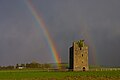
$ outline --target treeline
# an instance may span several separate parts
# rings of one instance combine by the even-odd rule
[[[61,70],[59,69],[63,70],[68,69],[68,64],[66,63],[62,63],[58,64],[54,63],[48,64],[42,64],[35,62],[30,62],[32,63],[18,64],[17,64],[13,66],[14,65],[10,66],[12,65],[8,66],[0,66],[0,70],[6,70],[19,69],[37,69],[46,70],[44,69],[48,70],[52,70],[57,69]],[[57,64],[57,68],[56,66]]]
[[[0,70],[10,70],[14,69],[14,66],[0,66]]]
[[[31,62],[33,63],[20,64],[16,64],[16,69],[25,68],[38,68],[42,69],[47,68],[51,68],[51,65],[49,64],[43,64],[35,63]]]
[[[59,66],[57,66],[58,67],[56,68],[56,66],[57,65],[59,64],[54,63],[48,64],[42,64],[35,62],[30,62],[32,63],[19,64],[17,64],[13,66],[14,65],[10,66],[12,65],[8,66],[0,66],[0,70],[6,70],[19,69],[45,69],[49,70],[47,69],[52,70],[50,69],[54,70],[53,69],[61,69],[63,70],[68,69],[68,64],[66,63],[60,63]]]
[[[0,66],[0,70],[6,70],[19,69],[31,69],[36,68],[43,69],[47,69],[52,68],[51,64],[42,64],[34,62],[30,63],[22,64],[17,64],[14,66],[8,65],[10,66]]]

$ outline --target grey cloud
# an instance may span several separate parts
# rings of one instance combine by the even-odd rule
[[[85,39],[86,42],[89,46],[89,63],[93,65],[93,54],[95,54],[96,58],[96,63],[99,65],[104,65],[119,66],[119,48],[120,42],[119,44],[120,34],[119,28],[120,24],[119,25],[120,17],[120,10],[119,12],[120,4],[119,6],[120,1],[118,0],[65,0],[67,1],[61,0],[50,0],[52,1],[46,0],[35,0],[37,1],[32,1],[39,15],[40,14],[41,14],[43,19],[44,19],[46,26],[55,44],[59,54],[62,59],[62,62],[68,62],[68,49],[71,45],[73,41],[81,39]],[[20,3],[16,2],[14,4],[10,2],[9,7],[11,7],[13,12],[10,12],[8,8],[6,11],[2,11],[5,8],[0,8],[0,12],[2,12],[0,15],[0,43],[1,41],[0,50],[0,64],[7,64],[24,62],[28,62],[32,60],[36,60],[36,61],[45,63],[50,62],[54,62],[50,48],[48,45],[45,35],[44,35],[42,30],[38,24],[34,17],[28,9],[24,1],[20,1]],[[16,8],[12,8],[18,4],[20,4]],[[2,2],[7,4],[9,3],[6,2]],[[21,3],[24,6],[20,6]],[[11,13],[5,13],[7,11]],[[96,52],[94,53],[94,48]],[[8,60],[5,59],[7,58]]]

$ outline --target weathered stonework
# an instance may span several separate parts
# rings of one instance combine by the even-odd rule
[[[89,69],[88,64],[88,47],[89,46],[85,45],[84,40],[80,40],[80,41],[73,42],[73,44],[71,48],[70,49],[70,54],[69,58],[70,56],[69,61],[70,65],[69,63],[70,66],[70,69],[74,71],[87,71]]]

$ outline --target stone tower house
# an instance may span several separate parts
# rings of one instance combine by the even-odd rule
[[[73,42],[72,48],[71,46],[70,48],[69,61],[70,70],[77,71],[87,71],[89,69],[88,62],[88,47],[84,42],[84,40],[80,40],[80,41]]]

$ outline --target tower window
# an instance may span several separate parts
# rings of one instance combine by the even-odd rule
[[[80,46],[80,51],[82,49]]]
[[[83,53],[82,56],[83,58]]]

